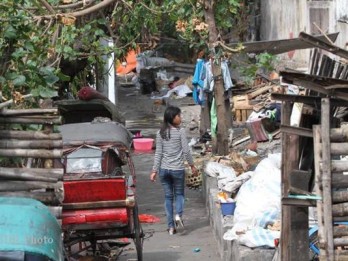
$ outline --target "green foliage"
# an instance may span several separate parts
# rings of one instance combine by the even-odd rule
[[[78,18],[75,23],[67,24],[53,16],[51,20],[38,18],[44,15],[49,15],[48,10],[37,1],[27,0],[2,0],[0,4],[0,85],[3,96],[10,99],[14,90],[23,94],[31,92],[34,96],[45,97],[51,97],[57,95],[57,84],[59,80],[66,81],[74,81],[61,72],[59,66],[61,61],[77,61],[84,58],[88,59],[88,70],[94,65],[98,68],[102,68],[103,56],[114,51],[118,59],[131,48],[141,47],[141,51],[154,48],[153,37],[165,36],[180,39],[188,43],[192,48],[201,49],[207,45],[209,31],[205,22],[203,1],[197,0],[153,0],[135,1],[129,0],[117,2],[100,12]],[[216,0],[214,6],[216,26],[219,32],[231,29],[233,25],[235,17],[242,6],[241,4],[245,0]],[[112,36],[116,45],[113,49],[103,46],[99,40],[108,36]],[[60,0],[45,0],[54,8],[62,4]],[[178,22],[182,22],[182,27],[178,31]],[[60,12],[69,11],[61,8]]]
[[[47,10],[37,4],[37,1],[21,0],[2,0],[0,4],[0,85],[2,94],[5,98],[10,99],[14,90],[23,94],[32,93],[34,96],[46,98],[57,96],[57,84],[59,80],[65,81],[70,79],[66,75],[62,74],[59,68],[59,64],[62,59],[73,61],[79,59],[88,57],[90,63],[102,63],[102,55],[114,51],[108,47],[102,46],[99,39],[107,35],[104,31],[106,22],[104,18],[87,20],[83,25],[66,25],[55,19],[51,20],[52,21],[35,19],[35,15],[47,14]],[[49,0],[48,2],[53,6],[60,4],[60,0]],[[55,32],[59,32],[58,36]],[[36,7],[36,12],[33,11]]]
[[[247,82],[251,83],[254,79],[257,73],[260,72],[265,73],[263,74],[268,74],[274,70],[278,60],[277,56],[265,52],[259,54],[255,56],[254,61],[245,66],[239,67],[239,72],[240,70],[241,75],[245,77]]]

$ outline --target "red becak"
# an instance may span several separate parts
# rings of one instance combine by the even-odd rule
[[[103,99],[101,100],[109,101],[109,99],[97,91],[92,88],[88,86],[84,86],[86,87],[82,87],[79,91],[78,94],[77,94],[80,100],[84,100],[86,101],[94,99]]]

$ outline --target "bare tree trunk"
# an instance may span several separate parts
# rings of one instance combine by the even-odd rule
[[[213,57],[212,65],[212,69],[214,78],[214,95],[216,103],[217,109],[217,117],[218,121],[217,126],[217,134],[216,138],[213,138],[213,153],[220,155],[226,155],[229,153],[228,146],[228,126],[225,124],[229,122],[231,117],[227,120],[228,116],[227,113],[231,114],[231,110],[227,107],[225,103],[224,90],[224,86],[221,67],[221,62],[220,57]],[[215,21],[214,10],[213,5],[214,1],[205,0],[205,20],[208,25],[209,31],[209,47],[212,51],[212,54],[215,55],[214,47],[214,43],[218,40],[218,34]]]

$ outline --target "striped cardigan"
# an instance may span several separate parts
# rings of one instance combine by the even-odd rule
[[[185,169],[184,161],[186,160],[190,166],[193,165],[193,159],[189,148],[188,143],[185,132],[185,129],[181,128],[176,128],[172,127],[170,130],[170,138],[171,139],[167,140],[161,138],[160,131],[157,132],[156,139],[156,149],[154,161],[153,170],[154,171],[158,172],[160,168],[164,169],[175,170],[181,170]]]

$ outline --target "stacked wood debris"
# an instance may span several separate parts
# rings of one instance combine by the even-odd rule
[[[281,248],[281,260],[309,260],[308,246],[305,242],[309,242],[308,211],[308,206],[316,206],[318,218],[318,234],[311,234],[312,250],[314,245],[319,250],[316,254],[319,260],[347,260],[346,251],[348,244],[346,231],[348,226],[337,225],[337,221],[347,220],[347,212],[345,208],[347,185],[344,173],[347,169],[347,164],[342,160],[348,153],[346,145],[346,131],[343,127],[347,117],[338,117],[338,112],[347,111],[348,105],[348,83],[346,75],[346,63],[343,59],[348,59],[348,51],[314,38],[302,32],[299,37],[313,46],[321,49],[312,51],[309,74],[291,71],[280,72],[283,82],[302,87],[306,90],[304,95],[272,94],[273,99],[282,101],[281,129],[282,137],[282,227],[280,244]],[[297,124],[292,124],[292,117],[296,107],[300,107]],[[303,110],[304,104],[308,109]],[[299,256],[298,252],[305,253]]]
[[[0,196],[9,196],[31,198],[38,200],[50,207],[54,215],[59,217],[61,212],[61,207],[59,206],[63,200],[63,186],[62,182],[63,172],[63,167],[56,167],[62,156],[62,138],[60,134],[54,132],[54,127],[61,124],[61,118],[59,117],[57,109],[9,109],[8,107],[14,103],[13,99],[0,104],[0,120],[1,124],[0,135],[0,157],[3,157],[2,164],[0,168]],[[30,95],[20,97],[22,100]],[[5,164],[4,159],[8,159]]]
[[[233,89],[233,110],[236,123],[244,123],[248,118],[253,111],[259,112],[263,109],[269,104],[273,102],[271,98],[271,93],[281,93],[285,90],[280,86],[279,77],[276,75],[272,75],[272,78],[262,74],[258,74],[255,79],[254,84],[250,87],[245,87],[244,84],[237,84]]]

